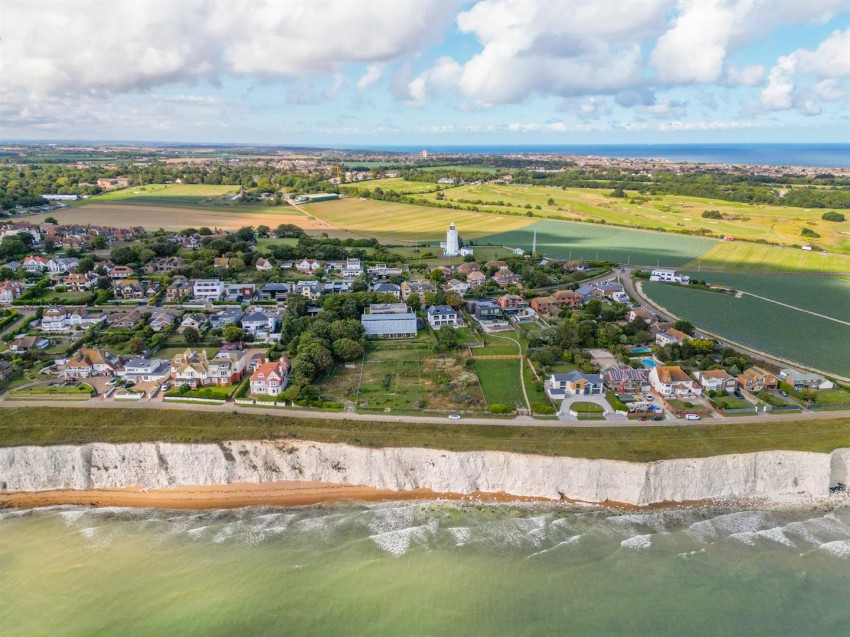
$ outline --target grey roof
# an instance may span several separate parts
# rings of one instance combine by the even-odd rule
[[[290,287],[288,283],[267,283],[261,287],[261,291],[265,292],[276,291],[289,291]]]
[[[416,315],[413,313],[407,312],[409,313],[385,314],[376,314],[378,315],[366,314],[361,316],[361,322],[395,321],[415,319]]]
[[[577,287],[576,292],[581,295],[585,296],[589,295],[594,289],[592,286],[582,286],[578,288]]]
[[[361,316],[361,321],[367,336],[377,336],[393,334],[414,334],[417,330],[417,319],[415,313],[404,313],[402,314],[383,314],[373,315],[367,314]]]
[[[587,374],[576,371],[573,371],[565,374],[554,374],[553,377],[555,381],[561,382],[565,381],[570,382],[575,382],[580,380],[584,380],[593,384],[602,384],[602,379],[600,375],[596,374]]]
[[[262,322],[268,322],[272,318],[277,319],[277,315],[259,311],[257,311],[244,318],[243,319],[243,323]]]
[[[457,314],[458,311],[447,305],[431,305],[427,310],[428,315],[440,314]]]
[[[400,291],[400,286],[395,284],[389,283],[382,283],[374,286],[374,291],[381,292],[390,292],[388,291],[396,292]]]

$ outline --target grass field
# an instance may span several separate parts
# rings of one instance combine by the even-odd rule
[[[718,243],[709,251],[690,262],[685,267],[691,269],[730,271],[777,273],[790,272],[850,272],[850,256],[806,251],[796,248],[785,248],[742,242],[723,242]]]
[[[489,450],[589,458],[607,458],[631,461],[651,461],[670,458],[704,457],[713,455],[779,449],[826,453],[850,445],[850,418],[839,418],[811,421],[788,421],[679,427],[606,427],[592,428],[455,425],[450,423],[438,425],[370,422],[224,412],[197,412],[173,409],[79,409],[51,407],[47,408],[6,408],[0,418],[0,446],[170,441],[175,442],[213,442],[227,440],[297,439],[350,444],[369,447],[427,447],[458,451]]]
[[[487,243],[531,250],[535,232],[537,233],[536,248],[538,253],[555,258],[582,258],[592,260],[600,259],[635,265],[676,267],[696,259],[715,245],[714,241],[697,237],[632,230],[597,224],[569,223],[554,221],[540,221],[527,226],[478,238],[475,242],[479,245]]]
[[[304,205],[305,210],[331,225],[347,230],[354,234],[377,238],[386,242],[433,242],[443,240],[450,223],[455,222],[462,238],[468,240],[499,231],[521,228],[534,222],[529,218],[457,211],[403,204],[348,198],[343,200]]]
[[[356,187],[362,190],[367,190],[371,191],[379,187],[386,191],[394,191],[401,194],[411,194],[429,192],[434,191],[439,188],[444,188],[444,186],[433,183],[423,182],[408,181],[401,178],[386,178],[348,184],[343,186]]]
[[[107,202],[120,202],[124,204],[151,205],[147,202],[163,200],[170,205],[184,205],[188,207],[193,207],[206,200],[228,194],[235,194],[240,190],[237,185],[175,184],[152,184],[144,186],[136,186],[112,191],[72,203],[72,207],[80,207]]]
[[[520,371],[520,359],[498,359],[496,360],[475,360],[475,369],[480,381],[488,405],[499,404],[509,404],[521,409],[526,408],[519,377]]]
[[[803,228],[810,228],[822,236],[817,243],[830,249],[850,253],[850,221],[835,223],[823,221],[821,216],[825,210],[788,207],[755,205],[692,197],[661,195],[630,203],[639,193],[630,191],[625,199],[607,197],[611,189],[568,188],[564,189],[522,185],[482,185],[463,186],[445,191],[443,195],[448,201],[474,201],[482,209],[524,212],[530,204],[535,214],[551,218],[604,220],[610,223],[647,228],[660,228],[670,230],[705,230],[716,236],[732,236],[742,239],[760,239],[788,245],[804,243],[801,233]],[[723,214],[723,219],[704,219],[701,214],[707,210],[715,210]],[[505,205],[495,206],[493,202],[501,202]],[[435,195],[426,195],[433,199]]]
[[[808,314],[749,296],[737,298],[731,295],[708,292],[659,283],[646,282],[642,286],[645,293],[655,302],[675,315],[691,321],[697,326],[752,348],[807,366],[850,378],[850,326]]]

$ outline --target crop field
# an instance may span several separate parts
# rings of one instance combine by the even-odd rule
[[[343,186],[353,186],[362,189],[366,189],[371,191],[379,187],[386,191],[391,190],[402,194],[431,192],[443,187],[435,183],[408,181],[401,178],[386,178],[353,183],[354,184],[346,184]]]
[[[236,194],[240,187],[235,185],[181,184],[153,184],[144,186],[136,186],[107,192],[103,194],[76,202],[73,206],[83,206],[107,201],[129,203],[139,203],[138,200],[164,199],[178,201],[183,201],[187,204],[213,197],[218,197],[229,193]]]
[[[525,410],[526,406],[519,378],[521,361],[517,359],[496,359],[494,360],[475,360],[475,369],[480,381],[488,405],[499,404],[513,405],[518,408]]]
[[[850,272],[850,255],[824,254],[814,251],[805,251],[798,248],[786,248],[743,242],[722,242],[718,243],[709,251],[685,266],[691,269],[750,272],[780,273],[801,272],[837,272],[846,273]]]
[[[597,224],[560,222],[556,221],[541,221],[525,227],[477,238],[476,245],[491,243],[531,251],[534,232],[537,233],[536,250],[543,255],[559,259],[570,258],[599,259],[635,265],[677,267],[695,259],[715,245],[714,241],[704,238],[626,229]]]
[[[710,283],[724,285],[753,294],[843,320],[850,320],[850,278],[814,275],[803,276],[799,275],[732,273],[685,271],[690,276],[706,280]]]
[[[386,242],[433,242],[445,239],[445,233],[450,223],[455,222],[462,238],[466,240],[473,239],[499,231],[521,228],[534,222],[529,218],[457,211],[404,204],[347,198],[342,200],[305,205],[304,209],[326,223],[359,235],[374,237]]]
[[[655,302],[675,315],[691,321],[697,326],[752,348],[822,371],[850,378],[850,326],[746,295],[739,298],[725,294],[688,289],[684,287],[648,282],[642,285],[644,292]],[[845,320],[849,317],[845,316],[838,320]]]
[[[824,209],[806,209],[791,207],[758,205],[675,195],[661,195],[642,197],[635,191],[628,191],[628,198],[611,198],[609,189],[561,188],[521,185],[482,185],[461,186],[444,191],[442,197],[465,206],[472,202],[482,210],[497,211],[526,212],[529,205],[536,216],[574,220],[593,219],[615,224],[654,229],[704,231],[716,236],[733,236],[740,239],[761,239],[786,245],[801,244],[812,241],[831,250],[850,253],[850,213],[847,221],[840,223],[828,222],[821,219]],[[805,227],[821,235],[819,239],[805,240],[800,233]],[[701,216],[705,210],[718,211],[723,219],[706,219]],[[424,195],[434,200],[436,193]]]

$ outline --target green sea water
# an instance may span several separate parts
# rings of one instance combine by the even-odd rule
[[[769,511],[692,508],[641,513],[559,506],[476,505],[428,501],[283,509],[255,508],[232,511],[190,512],[65,507],[0,513],[0,635],[74,635],[831,635],[850,635],[850,509]]]

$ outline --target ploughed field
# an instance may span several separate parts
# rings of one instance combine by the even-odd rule
[[[850,378],[850,315],[837,316],[838,310],[846,301],[839,299],[834,309],[825,308],[826,299],[807,305],[803,296],[794,302],[789,291],[780,295],[791,308],[745,294],[737,296],[660,283],[644,282],[641,287],[650,299],[676,316],[689,320],[699,327],[752,348],[828,373]],[[820,277],[807,277],[805,281],[826,291],[833,284],[838,291],[848,289],[844,283],[813,282]],[[816,312],[815,307],[827,311],[817,312],[825,316],[816,316],[800,310]],[[759,289],[757,284],[751,287],[744,282],[742,288]],[[807,292],[811,297],[818,292]]]

